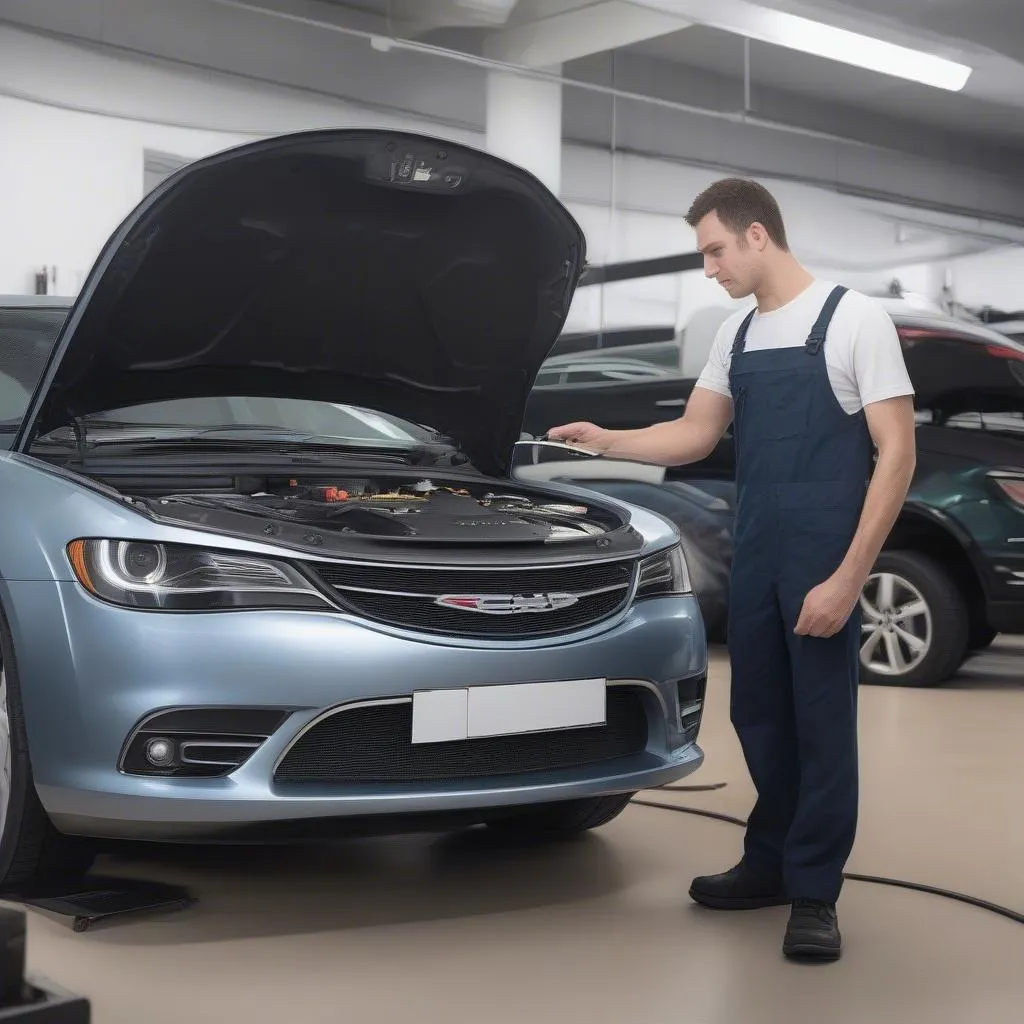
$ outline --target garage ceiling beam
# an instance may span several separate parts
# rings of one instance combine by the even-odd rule
[[[404,34],[411,36],[419,36],[436,29],[458,27],[494,29],[505,26],[518,0],[390,0],[389,12],[392,24]]]
[[[513,23],[503,30],[491,34],[485,41],[483,51],[488,58],[508,63],[531,67],[550,67],[686,29],[690,22],[676,14],[651,9],[621,0],[601,0],[566,9],[565,4],[554,1],[529,3],[525,0]]]

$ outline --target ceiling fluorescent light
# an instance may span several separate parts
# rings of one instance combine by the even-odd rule
[[[754,39],[931,86],[956,92],[962,90],[973,71],[970,67],[938,56],[798,16],[774,10],[741,0],[632,0],[643,6],[677,14],[700,23]]]

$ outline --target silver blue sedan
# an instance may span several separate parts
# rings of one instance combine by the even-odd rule
[[[526,397],[563,324],[585,260],[585,238],[567,210],[531,175],[491,156],[439,140],[389,131],[339,130],[287,135],[218,154],[184,168],[150,194],[109,239],[76,301],[0,299],[0,882],[6,889],[88,866],[96,840],[257,841],[483,825],[556,838],[609,822],[637,790],[677,780],[697,769],[707,658],[704,630],[675,528],[665,518],[588,489],[553,485],[534,471],[548,458],[586,457],[520,437]]]

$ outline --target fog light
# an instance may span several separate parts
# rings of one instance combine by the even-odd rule
[[[169,767],[175,760],[175,746],[171,740],[163,738],[155,738],[148,741],[145,748],[146,760],[155,767]]]
[[[700,731],[706,687],[706,672],[699,675],[678,681],[677,686],[680,726],[686,744],[696,742]]]

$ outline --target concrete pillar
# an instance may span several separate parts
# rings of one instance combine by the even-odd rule
[[[556,196],[560,194],[561,178],[562,126],[562,84],[528,77],[500,70],[491,70],[487,72],[486,145],[488,152],[526,168],[538,177]],[[559,69],[548,69],[557,74]]]

